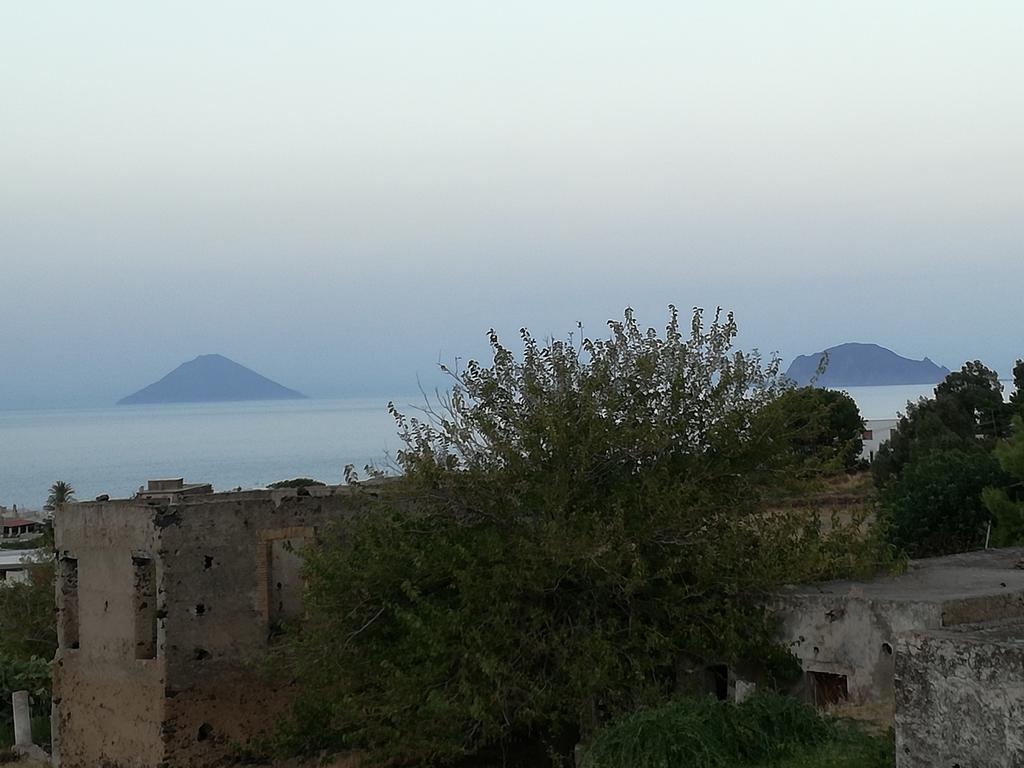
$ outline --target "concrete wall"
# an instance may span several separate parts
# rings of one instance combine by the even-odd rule
[[[931,768],[935,766],[960,766],[964,768],[1017,768],[1024,763],[1024,625],[1006,629],[957,632],[948,630],[908,634],[898,642],[896,660],[896,751],[898,768]]]
[[[58,623],[59,646],[54,667],[55,712],[62,745],[62,764],[70,768],[151,768],[163,759],[164,688],[166,668],[163,658],[136,659],[136,629],[135,570],[133,558],[141,553],[155,555],[159,548],[159,530],[154,524],[154,510],[115,505],[81,504],[68,506],[58,518],[55,533],[57,550],[64,567],[58,567],[57,601],[63,618]],[[73,584],[69,564],[77,560],[77,584]],[[156,578],[158,591],[161,577],[158,568]]]
[[[812,698],[812,673],[819,672],[846,676],[848,692],[847,714],[883,723],[892,722],[894,703],[895,646],[900,635],[910,632],[988,621],[1019,618],[1024,610],[1024,595],[1016,591],[993,595],[962,596],[916,600],[908,596],[897,599],[866,598],[861,589],[855,586],[844,594],[829,593],[792,595],[781,598],[779,614],[783,621],[781,631],[782,639],[798,659],[805,674],[795,693]]]
[[[787,599],[781,612],[783,640],[798,658],[805,673],[822,672],[846,676],[850,705],[857,707],[877,707],[882,718],[891,717],[893,694],[894,650],[898,634],[911,630],[941,626],[941,604],[868,599],[855,595],[803,595]],[[809,681],[806,675],[799,691],[810,697]]]
[[[889,440],[899,423],[898,419],[870,419],[865,421],[865,430],[871,432],[871,438],[864,439],[860,457],[867,461],[873,460],[883,442]]]

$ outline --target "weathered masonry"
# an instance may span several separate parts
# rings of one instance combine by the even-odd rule
[[[214,764],[238,746],[269,731],[292,698],[288,687],[274,687],[250,663],[263,653],[283,622],[302,615],[302,589],[299,550],[329,525],[360,513],[368,494],[343,487],[212,493],[210,487],[174,481],[156,481],[132,499],[67,504],[55,519],[59,645],[54,668],[54,700],[62,766],[66,768],[200,768]]]
[[[1024,618],[1024,549],[1000,549],[913,561],[904,574],[860,582],[844,581],[787,588],[779,599],[783,639],[800,661],[804,674],[801,688],[804,695],[823,706],[842,704],[852,714],[883,722],[892,722],[897,639],[905,633],[953,628],[993,621]]]
[[[896,755],[899,768],[930,768],[937,766],[1016,768],[1024,764],[1024,622],[997,622],[988,624],[912,633],[900,639],[896,657]]]

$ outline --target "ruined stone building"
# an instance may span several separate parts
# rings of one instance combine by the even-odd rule
[[[358,513],[367,496],[344,487],[213,493],[209,485],[187,485],[177,480],[153,482],[133,499],[67,504],[55,518],[55,543],[58,559],[59,646],[54,667],[55,726],[62,767],[70,768],[199,768],[210,765],[253,738],[269,733],[292,697],[287,687],[275,687],[252,665],[266,650],[281,622],[302,616],[299,550],[328,525]]]
[[[1024,579],[1024,549],[1000,549],[913,561],[904,574],[859,582],[843,581],[787,588],[780,600],[784,639],[803,667],[802,693],[821,706],[841,705],[845,713],[896,726],[898,768],[946,766],[1007,768],[1024,765]]]
[[[301,549],[327,528],[362,513],[374,491],[340,487],[213,493],[209,485],[188,485],[180,480],[152,482],[132,498],[65,505],[54,520],[58,570],[59,645],[54,668],[55,727],[62,766],[69,768],[199,768],[214,765],[254,739],[268,734],[286,713],[293,694],[286,683],[273,683],[254,665],[270,647],[281,624],[302,615]],[[804,675],[797,692],[824,706],[842,705],[846,712],[896,726],[898,768],[946,766],[1007,768],[1024,765],[1024,556],[1020,548],[913,561],[902,575],[785,588],[777,599],[783,640],[800,661]],[[723,697],[743,696],[751,688],[734,669],[715,667],[704,670],[704,689]]]
[[[897,654],[896,677],[896,700],[897,764],[902,768],[930,768],[934,766],[984,766],[988,768],[1018,768],[1024,764],[1024,621],[986,623],[912,633],[901,638]]]

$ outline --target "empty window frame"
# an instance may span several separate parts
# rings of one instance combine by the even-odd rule
[[[303,597],[304,583],[302,575],[302,565],[301,550],[306,541],[304,537],[270,539],[266,541],[267,575],[266,593],[267,597],[267,615],[272,635],[276,633],[283,623],[300,619],[303,615]]]
[[[705,694],[712,695],[720,701],[726,701],[729,697],[729,669],[727,665],[719,664],[707,666],[704,671],[704,690]]]
[[[66,649],[80,649],[79,585],[78,559],[64,555],[60,558],[58,566],[58,579],[60,599],[60,636],[61,646]]]
[[[818,708],[824,708],[836,705],[847,701],[849,695],[848,690],[848,680],[846,675],[823,672],[812,671],[807,673],[810,685],[810,690],[813,702]]]
[[[134,609],[134,655],[136,659],[154,659],[157,655],[158,640],[157,635],[157,582],[155,561],[150,556],[135,554],[132,558],[134,585],[133,595]]]

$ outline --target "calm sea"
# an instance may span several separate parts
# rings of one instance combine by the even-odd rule
[[[328,482],[341,482],[344,465],[382,464],[401,447],[384,399],[348,399],[117,407],[73,410],[0,411],[0,504],[40,508],[50,485],[58,478],[70,482],[83,500],[105,492],[114,497],[129,495],[150,478],[182,476],[191,481],[212,482],[217,489],[261,487],[278,480],[304,476]],[[933,393],[932,385],[849,388],[866,419],[891,418],[910,400]],[[422,400],[396,398],[399,407]]]
[[[51,484],[59,478],[71,483],[80,499],[90,499],[104,492],[114,497],[133,494],[147,479],[182,476],[190,481],[213,482],[217,489],[261,487],[278,480],[304,476],[328,482],[341,482],[345,464],[353,464],[360,470],[368,463],[381,464],[401,446],[393,420],[387,411],[387,399],[315,400],[113,407],[92,409],[0,411],[0,504],[40,508]],[[400,408],[416,398],[395,399]]]

